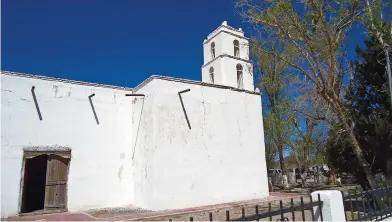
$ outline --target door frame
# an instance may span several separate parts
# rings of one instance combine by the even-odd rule
[[[42,214],[58,212],[64,212],[68,211],[68,188],[69,170],[71,162],[71,149],[67,147],[58,147],[51,149],[48,147],[44,147],[42,148],[38,147],[34,147],[32,148],[27,148],[23,150],[22,164],[21,171],[19,194],[18,209],[18,214],[21,215],[27,215]],[[27,159],[33,158],[40,155],[56,155],[65,158],[70,159],[68,160],[67,171],[67,182],[66,187],[65,204],[65,208],[60,210],[56,209],[50,210],[45,210],[38,212],[25,213],[21,213],[22,211],[23,194],[24,186],[24,180],[26,160]]]

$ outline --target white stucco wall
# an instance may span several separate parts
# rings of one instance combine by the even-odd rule
[[[202,67],[202,81],[208,83],[212,83],[210,80],[210,74],[209,70],[212,66],[214,69],[214,84],[217,84],[224,85],[226,75],[224,75],[224,70],[225,68],[222,59],[216,59],[206,66]]]
[[[234,43],[233,45],[234,40],[238,40],[239,41],[240,51],[240,56],[238,56],[242,59],[248,60],[249,58],[249,43],[247,39],[238,37],[224,32],[223,32],[218,35],[219,37],[220,35],[221,42],[220,40],[220,45],[222,45],[222,49],[221,54],[227,54],[233,56],[234,56]]]
[[[204,64],[212,60],[211,47],[211,43],[214,42],[215,44],[215,54],[216,56],[224,54],[233,55],[234,57],[234,52],[233,41],[238,40],[240,44],[240,58],[249,59],[249,48],[248,41],[246,37],[244,37],[244,32],[238,30],[227,25],[227,23],[220,26],[207,36],[207,39],[203,43],[204,60]],[[228,34],[228,32],[232,34]]]
[[[68,209],[72,211],[85,209],[118,206],[131,203],[133,196],[133,186],[131,174],[132,142],[132,98],[125,97],[125,93],[132,93],[119,89],[106,88],[94,86],[74,84],[1,74],[1,126],[2,130],[1,139],[1,217],[17,214],[19,210],[19,198],[23,149],[36,146],[40,147],[49,146],[62,146],[72,148],[68,184]],[[31,86],[35,86],[35,91],[42,114],[44,120],[40,121],[35,107],[31,91]],[[100,124],[96,123],[88,97],[91,93],[96,93],[92,99]]]
[[[215,41],[216,59],[202,68],[202,81],[209,83],[209,67],[214,66],[215,85],[163,77],[151,77],[139,86],[134,93],[145,94],[145,97],[126,97],[132,90],[86,83],[20,75],[1,74],[1,216],[6,217],[18,213],[23,160],[23,149],[34,147],[49,147],[62,146],[72,149],[68,180],[67,206],[69,211],[74,211],[108,207],[117,207],[131,204],[153,210],[181,208],[235,201],[264,197],[268,195],[268,185],[265,158],[261,97],[253,92],[253,73],[249,58],[249,48],[243,32],[232,28],[225,23],[207,37],[213,41],[204,42],[204,64],[211,61],[210,43]],[[239,62],[243,66],[244,88],[249,91],[225,88],[221,85],[237,88],[236,66]],[[177,92],[186,89],[192,90],[182,95],[191,128],[189,130]],[[31,92],[34,85],[43,120],[39,120]],[[234,58],[233,42],[236,38],[240,43],[240,58]],[[88,97],[95,92],[92,98],[99,121],[97,125]]]
[[[214,67],[214,83],[216,84],[229,86],[237,88],[237,67],[236,69],[237,64],[241,64],[243,68],[243,88],[250,91],[254,91],[254,84],[253,67],[251,63],[229,57],[225,57],[214,60],[206,66],[202,67],[202,81],[207,83],[211,83],[209,75],[209,71],[210,67]]]
[[[237,64],[240,64],[243,68],[243,88],[252,91],[254,90],[253,72],[253,67],[249,60],[249,43],[248,38],[244,37],[244,33],[226,25],[222,25],[210,34],[207,39],[203,44],[204,65],[202,67],[202,81],[204,82],[211,83],[209,75],[209,70],[212,66],[214,69],[215,84],[225,85],[233,87],[238,87],[237,80]],[[239,58],[234,56],[234,46],[233,41],[239,40],[240,52]],[[211,56],[211,43],[215,42],[215,53],[216,57],[214,60]]]
[[[215,44],[215,57],[216,57],[221,54],[222,54],[224,45],[220,43],[222,42],[222,38],[221,40],[222,35],[217,35],[212,39],[207,42],[204,42],[203,45],[204,64],[208,63],[209,62],[214,58],[212,58],[211,49],[211,43],[214,42]]]
[[[268,193],[267,173],[265,160],[261,99],[259,95],[218,88],[161,79],[154,79],[134,93],[146,93],[138,135],[134,161],[135,189],[135,204],[145,208],[156,210],[180,208],[265,197]],[[182,94],[184,105],[190,121],[191,129],[189,129],[179,99],[178,92],[189,88],[190,92]],[[135,103],[134,114],[137,109]]]
[[[219,32],[222,31],[226,31],[231,32],[235,34],[240,36],[244,36],[244,32],[242,30],[231,27],[228,25],[227,21],[223,21],[221,25],[215,30],[208,35],[207,37],[208,39],[211,38]]]
[[[233,87],[237,87],[237,67],[236,69],[237,64],[241,64],[243,68],[243,89],[250,90],[248,91],[253,91],[254,89],[254,81],[252,65],[250,63],[239,60],[229,57],[225,57],[220,60],[222,60],[222,64],[224,64],[224,85],[230,86]]]
[[[134,183],[134,187],[133,191],[135,200],[135,205],[140,206],[148,206],[148,200],[153,199],[153,194],[151,192],[152,188],[151,173],[151,159],[148,152],[154,145],[154,135],[153,131],[154,125],[153,126],[155,116],[153,115],[154,109],[154,103],[155,93],[145,95],[145,97],[138,97],[133,99],[133,139],[134,143],[132,148],[132,152],[133,162],[132,160],[133,168],[132,176]],[[154,90],[151,89],[152,85],[148,84],[136,93],[141,94]]]
[[[205,64],[213,59],[211,55],[211,43],[214,42],[215,44],[215,55],[217,56],[225,54],[229,55],[234,56],[234,43],[233,45],[234,40],[239,41],[240,49],[240,54],[239,58],[249,60],[249,40],[245,37],[243,32],[240,32],[231,27],[227,26],[220,26],[210,34],[207,38],[203,43],[204,60],[204,64]]]

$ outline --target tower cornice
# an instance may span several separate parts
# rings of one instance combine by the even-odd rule
[[[237,57],[227,54],[222,54],[218,56],[213,59],[202,66],[202,68],[203,68],[209,65],[216,60],[220,58],[222,58],[226,57],[238,60],[249,63],[253,64],[254,63],[250,60],[248,60]]]
[[[212,36],[205,40],[204,40],[203,44],[207,44],[215,38],[213,37],[215,37],[221,33],[226,33],[230,35],[234,36],[241,39],[249,40],[250,39],[244,36],[238,35],[234,33],[224,30],[222,30],[218,32]]]

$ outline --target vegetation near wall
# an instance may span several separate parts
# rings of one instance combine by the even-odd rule
[[[295,160],[299,168],[306,168],[318,161],[327,163],[333,168],[332,172],[353,172],[366,188],[376,189],[375,173],[380,170],[387,175],[391,175],[391,109],[385,56],[390,49],[392,29],[391,25],[390,6],[388,1],[374,0],[355,1],[350,0],[328,1],[322,0],[300,1],[288,1],[282,0],[270,1],[239,0],[237,5],[242,18],[254,26],[259,35],[252,39],[252,55],[260,75],[260,82],[264,97],[265,110],[264,117],[267,159],[268,164],[277,158],[285,175],[284,153],[289,153]],[[355,52],[347,46],[354,29],[367,33],[366,49],[357,48],[357,56],[353,58],[347,57]]]

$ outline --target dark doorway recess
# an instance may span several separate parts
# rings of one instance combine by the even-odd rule
[[[46,213],[66,211],[67,209],[67,192],[68,170],[70,159],[70,152],[24,152],[24,176],[22,179],[22,187],[21,192],[22,192],[20,209],[20,213]]]
[[[44,209],[45,199],[46,176],[47,170],[47,163],[48,155],[44,154],[30,159],[25,159],[25,170],[24,174],[23,195],[22,200],[21,213],[27,213]]]

